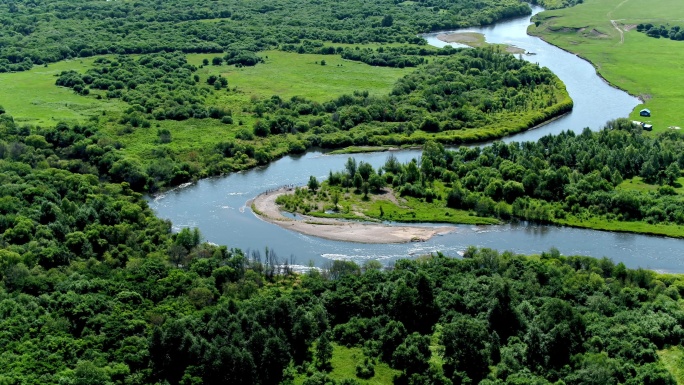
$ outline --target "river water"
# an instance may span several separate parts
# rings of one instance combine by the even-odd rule
[[[290,184],[305,185],[311,174],[320,179],[325,178],[330,170],[341,170],[349,155],[328,155],[313,151],[304,155],[285,157],[267,166],[218,178],[209,178],[150,199],[150,205],[160,217],[171,219],[176,230],[185,227],[198,227],[207,241],[243,249],[263,251],[267,248],[276,252],[279,257],[301,265],[313,264],[321,266],[333,259],[345,259],[357,261],[376,260],[386,263],[399,259],[440,251],[447,255],[457,255],[472,245],[529,254],[543,252],[555,246],[563,255],[588,255],[596,257],[607,257],[633,268],[640,267],[669,272],[684,272],[684,262],[679,257],[684,246],[684,241],[669,238],[530,224],[512,224],[489,226],[455,225],[452,233],[435,237],[428,242],[384,245],[331,241],[296,233],[265,222],[256,217],[246,205],[246,201],[267,190]],[[608,120],[626,116],[639,103],[636,99],[609,86],[598,77],[590,64],[525,33],[530,19],[526,17],[506,21],[490,27],[465,30],[484,33],[488,41],[512,44],[537,54],[523,57],[548,67],[562,79],[575,103],[574,111],[560,119],[544,126],[506,139],[519,141],[535,140],[544,135],[569,129],[580,131],[585,127],[598,129]],[[357,161],[365,160],[377,168],[385,162],[388,153],[354,154]],[[420,150],[394,151],[395,156],[403,162],[420,157]],[[431,44],[440,44],[433,35],[425,36]]]
[[[526,31],[530,23],[531,16],[503,21],[491,26],[433,33],[424,35],[429,44],[440,47],[448,44],[436,38],[440,33],[459,32],[475,32],[484,34],[488,43],[509,44],[523,49],[534,55],[522,55],[523,59],[550,68],[565,84],[568,92],[574,103],[573,111],[562,118],[536,129],[521,133],[505,139],[504,141],[535,141],[545,135],[570,129],[579,133],[586,127],[596,130],[602,128],[607,121],[620,117],[626,117],[640,103],[638,99],[614,88],[597,75],[593,66],[588,62],[568,52],[562,50],[536,37],[527,35]],[[532,6],[532,16],[544,10],[538,6]]]

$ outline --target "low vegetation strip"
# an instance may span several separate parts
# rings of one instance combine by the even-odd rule
[[[356,222],[343,221],[336,219],[325,219],[304,216],[295,220],[286,217],[281,214],[281,210],[276,203],[277,199],[284,194],[294,191],[291,189],[281,189],[262,194],[254,199],[251,204],[255,213],[262,219],[286,229],[322,238],[341,241],[365,243],[401,243],[425,241],[433,236],[453,231],[451,227],[429,227],[395,226]]]

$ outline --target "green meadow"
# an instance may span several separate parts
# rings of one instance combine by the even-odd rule
[[[95,95],[88,97],[83,97],[76,94],[70,89],[55,86],[56,75],[66,70],[75,70],[79,72],[85,72],[92,64],[94,58],[64,61],[45,66],[36,66],[28,71],[13,73],[0,73],[0,83],[2,91],[0,95],[0,103],[15,120],[20,123],[45,126],[52,125],[60,121],[82,121],[93,115],[100,115],[104,112],[113,112],[120,111],[126,107],[125,103],[116,100],[96,99]]]
[[[397,68],[375,67],[359,62],[344,60],[338,55],[301,54],[272,50],[259,53],[266,63],[250,67],[223,66],[219,67],[207,66],[201,70],[206,73],[219,73],[228,79],[230,88],[236,87],[247,96],[269,97],[275,94],[286,100],[294,96],[301,96],[322,103],[342,94],[350,94],[354,91],[368,91],[372,95],[387,95],[396,81],[416,68]],[[205,57],[210,60],[214,55],[190,55],[189,61],[198,66]]]
[[[624,180],[621,184],[617,186],[617,189],[633,190],[640,192],[657,192],[661,186],[654,184],[650,184],[643,181],[643,178],[637,176],[633,178]],[[674,190],[679,194],[684,194],[684,177],[682,177],[677,180],[677,186]]]
[[[333,356],[331,362],[332,370],[328,373],[328,377],[336,381],[340,381],[346,379],[355,379],[359,384],[368,385],[379,385],[392,384],[394,376],[398,376],[402,373],[398,370],[390,368],[389,365],[383,362],[377,362],[374,367],[375,373],[371,378],[363,379],[356,376],[356,365],[363,362],[365,357],[362,347],[347,347],[333,343]],[[307,377],[305,373],[294,378],[295,385],[301,385]]]
[[[232,139],[241,130],[251,130],[256,117],[249,111],[252,98],[269,98],[275,94],[286,100],[294,96],[302,96],[318,102],[328,101],[344,94],[350,94],[356,91],[367,91],[373,95],[384,95],[390,92],[396,80],[413,70],[375,67],[358,62],[347,61],[335,55],[323,55],[301,54],[277,51],[266,51],[259,54],[265,58],[265,62],[252,67],[219,66],[207,65],[197,70],[203,84],[210,75],[220,75],[228,79],[228,90],[216,92],[207,103],[232,110],[234,123],[228,125],[212,119],[190,119],[186,121],[156,121],[149,129],[139,129],[123,134],[117,131],[122,128],[113,124],[110,129],[125,146],[128,153],[139,158],[146,158],[159,147],[157,129],[169,129],[173,140],[168,146],[177,154],[182,154],[190,160],[200,149]],[[217,54],[187,54],[188,62],[200,67],[204,58],[210,61]],[[284,154],[288,152],[287,143],[272,143],[268,145],[279,147],[274,153]],[[320,65],[322,60],[326,60],[326,65]]]
[[[661,38],[655,39],[635,30],[638,23],[684,25],[684,8],[679,0],[648,1],[644,0],[587,0],[582,4],[569,8],[544,12],[536,16],[538,26],[532,25],[528,31],[555,45],[586,58],[594,64],[601,76],[614,85],[642,99],[644,104],[637,106],[629,117],[635,120],[652,122],[655,131],[667,130],[670,126],[684,127],[684,89],[680,86],[684,81],[684,42]],[[646,107],[652,111],[652,118],[639,118],[639,110]]]
[[[678,385],[684,384],[684,349],[680,346],[674,346],[669,348],[657,351],[657,353],[660,359],[663,364],[674,377]]]

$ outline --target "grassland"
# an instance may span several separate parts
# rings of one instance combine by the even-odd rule
[[[168,145],[177,154],[182,154],[183,160],[191,160],[203,148],[234,138],[236,133],[243,129],[251,130],[255,117],[248,109],[252,98],[268,98],[276,94],[285,100],[295,96],[301,96],[320,102],[331,100],[343,94],[350,94],[357,90],[367,91],[373,95],[384,95],[389,93],[395,81],[416,68],[399,69],[374,67],[358,62],[348,61],[334,55],[301,54],[277,51],[266,51],[259,54],[265,58],[265,63],[253,67],[217,66],[204,66],[197,71],[202,83],[211,75],[222,75],[229,80],[228,90],[216,93],[208,103],[228,109],[233,112],[234,124],[227,125],[213,119],[156,122],[151,129],[138,129],[122,136],[117,126],[110,126],[111,133],[118,135],[120,141],[124,144],[129,155],[140,158],[148,157],[153,151],[159,147],[157,129],[168,129],[174,141]],[[217,54],[193,54],[187,56],[188,62],[200,67],[204,58],[210,60]],[[269,144],[280,148],[273,153],[283,154],[288,152],[287,143]],[[327,62],[325,66],[320,64],[323,59]]]
[[[644,104],[636,107],[630,116],[633,120],[640,120],[638,111],[646,106],[653,112],[648,121],[653,124],[655,131],[667,130],[671,126],[684,127],[684,111],[681,107],[684,102],[684,89],[678,86],[684,81],[684,42],[665,39],[654,39],[636,31],[634,26],[641,23],[684,25],[684,8],[678,0],[664,0],[655,2],[643,0],[587,0],[582,4],[569,8],[544,12],[536,16],[537,24],[530,27],[529,32],[553,44],[586,58],[594,64],[601,76],[612,84],[641,98]]]
[[[660,359],[663,364],[674,377],[678,384],[680,385],[684,384],[684,349],[680,346],[676,346],[666,349],[660,350],[657,352]]]
[[[91,67],[95,58],[57,62],[46,67],[37,66],[31,71],[0,74],[0,82],[3,86],[3,91],[0,95],[0,103],[17,122],[43,126],[53,125],[60,121],[84,121],[92,117],[98,117],[103,124],[104,131],[123,145],[126,155],[140,159],[148,158],[154,150],[159,148],[157,129],[168,129],[173,139],[167,146],[184,160],[191,160],[204,148],[235,137],[236,133],[243,129],[251,128],[255,118],[248,110],[252,98],[267,98],[277,94],[284,99],[294,96],[303,96],[319,102],[330,100],[344,94],[350,94],[357,90],[363,90],[375,95],[388,94],[396,80],[415,68],[398,69],[374,67],[361,63],[344,60],[337,56],[299,54],[276,51],[262,52],[266,62],[253,67],[237,68],[233,66],[205,66],[197,71],[203,83],[210,75],[224,75],[229,81],[229,89],[215,94],[207,103],[229,109],[233,112],[234,124],[228,125],[213,119],[153,122],[152,128],[125,130],[117,121],[122,112],[130,106],[117,99],[98,98],[97,91],[86,97],[75,94],[72,90],[55,86],[56,75],[63,71],[72,70],[84,72]],[[217,54],[196,54],[187,56],[190,63],[200,66],[204,58],[210,60]],[[287,152],[287,142],[271,145],[279,148],[274,153]],[[320,64],[323,59],[327,62],[325,66]]]
[[[105,113],[121,111],[127,105],[117,100],[96,99],[95,95],[87,98],[78,95],[69,89],[55,86],[55,76],[66,70],[73,70],[84,73],[92,64],[93,58],[87,59],[63,61],[45,66],[36,66],[28,71],[13,73],[0,73],[0,83],[2,87],[0,94],[0,103],[6,110],[18,123],[45,126],[53,125],[60,121],[82,121],[91,116]]]
[[[647,183],[643,181],[643,178],[639,177],[633,177],[635,178],[624,180],[619,186],[618,184],[617,189],[632,190],[640,192],[657,192],[661,186]],[[678,187],[675,187],[675,191],[679,194],[684,194],[684,177],[680,177],[677,182]]]
[[[364,360],[364,355],[361,348],[355,347],[350,348],[333,343],[333,357],[331,361],[332,371],[328,374],[331,379],[338,381],[345,379],[353,379],[357,380],[359,384],[368,385],[385,385],[392,384],[394,376],[398,376],[401,372],[397,370],[392,369],[385,363],[378,362],[375,366],[375,375],[368,379],[364,379],[356,377],[356,365]],[[302,384],[306,378],[305,373],[295,377],[294,383],[298,385]]]
[[[300,54],[273,50],[264,51],[259,54],[266,62],[257,66],[237,68],[233,66],[212,67],[208,66],[200,70],[200,74],[220,73],[229,80],[229,87],[235,87],[247,96],[266,97],[277,95],[284,99],[288,99],[294,96],[303,96],[314,101],[323,102],[343,94],[351,94],[354,90],[362,91],[367,90],[372,95],[387,95],[396,81],[416,68],[396,68],[374,67],[362,63],[345,60],[337,55]],[[188,61],[198,66],[205,57],[210,60],[215,55],[189,55]]]

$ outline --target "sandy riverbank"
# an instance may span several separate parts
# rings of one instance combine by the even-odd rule
[[[436,235],[451,232],[455,228],[446,226],[438,227],[394,226],[344,221],[333,219],[304,216],[303,220],[294,220],[283,216],[275,201],[278,196],[294,191],[284,188],[259,195],[247,204],[252,206],[255,212],[261,219],[287,229],[304,234],[332,240],[365,243],[402,243],[424,241]]]
[[[438,40],[448,43],[457,43],[466,45],[472,47],[482,47],[487,45],[484,34],[473,32],[457,32],[455,33],[442,33],[436,36]],[[512,45],[503,44],[499,44],[500,46],[504,46],[507,53],[516,54],[523,54],[527,52],[523,49]]]

